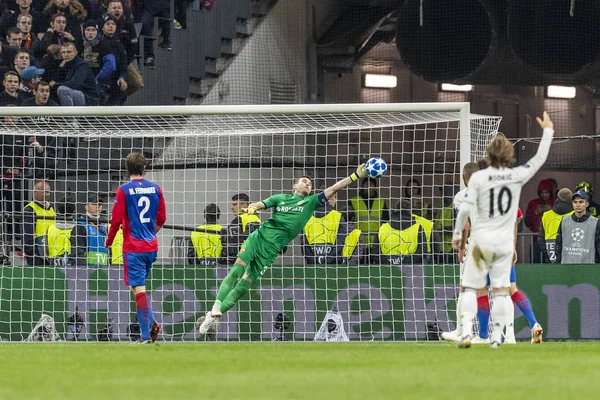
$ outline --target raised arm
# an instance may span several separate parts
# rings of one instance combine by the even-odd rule
[[[526,163],[522,166],[515,169],[521,181],[524,183],[530,180],[544,164],[548,156],[554,133],[553,123],[547,112],[544,111],[543,115],[543,119],[537,117],[537,122],[543,130],[543,135],[535,155]]]
[[[352,183],[362,178],[366,178],[367,176],[365,165],[364,163],[358,166],[356,171],[349,176],[337,182],[333,185],[325,189],[324,194],[327,199],[332,195],[343,189],[344,189]]]

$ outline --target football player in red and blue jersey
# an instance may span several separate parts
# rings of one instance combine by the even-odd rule
[[[121,226],[123,231],[123,252],[125,284],[129,286],[135,298],[137,316],[141,331],[141,338],[136,342],[142,344],[149,344],[155,342],[160,330],[160,325],[156,322],[146,294],[146,280],[149,275],[152,265],[157,256],[158,242],[156,234],[166,222],[166,208],[162,190],[157,184],[144,179],[146,161],[143,153],[130,153],[126,158],[126,167],[130,176],[130,181],[122,185],[117,189],[110,226],[105,246],[110,249],[116,234]]]

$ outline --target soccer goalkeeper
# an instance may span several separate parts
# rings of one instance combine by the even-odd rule
[[[222,314],[231,309],[250,289],[253,283],[257,282],[286,246],[291,241],[301,232],[305,225],[312,216],[316,208],[326,203],[328,198],[357,180],[367,176],[365,164],[361,164],[350,176],[339,181],[319,194],[310,195],[312,191],[312,179],[307,176],[299,177],[293,187],[293,194],[282,194],[274,195],[264,201],[250,204],[245,211],[251,215],[256,213],[260,210],[273,207],[273,215],[256,230],[250,234],[243,247],[238,254],[234,265],[219,287],[216,300],[211,311],[206,313],[206,317],[199,329],[200,334],[205,334]]]

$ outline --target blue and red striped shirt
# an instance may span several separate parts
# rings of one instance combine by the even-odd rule
[[[158,243],[156,235],[157,229],[163,226],[166,220],[166,208],[162,190],[159,185],[142,178],[130,180],[117,189],[108,236],[106,240],[106,246],[112,245],[115,236],[121,225],[123,229],[123,252],[153,252],[158,250]]]

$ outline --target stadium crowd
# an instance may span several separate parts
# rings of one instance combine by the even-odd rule
[[[123,105],[129,97],[143,86],[143,78],[138,68],[138,56],[146,67],[154,67],[154,19],[159,18],[159,34],[158,47],[171,51],[170,0],[8,0],[0,2],[0,73],[3,78],[0,106],[18,105],[33,106],[55,105],[72,106]],[[186,11],[190,4],[189,0],[175,0],[175,27],[180,29],[186,26]],[[50,88],[49,98],[43,103],[37,96],[38,86],[46,91]],[[203,8],[211,9],[215,0],[202,0]],[[144,37],[144,49],[139,49],[138,37]]]

